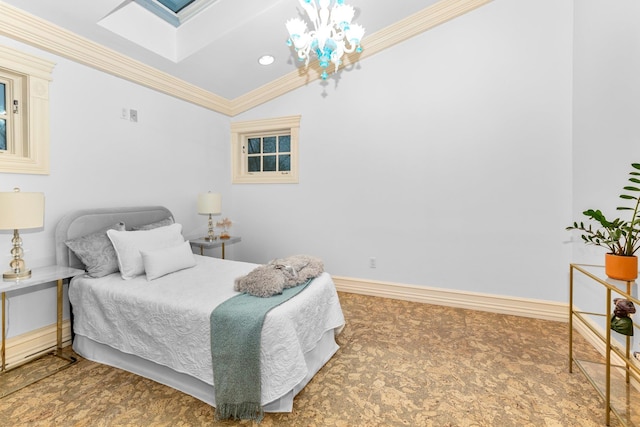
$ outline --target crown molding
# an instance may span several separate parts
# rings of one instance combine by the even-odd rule
[[[119,53],[115,51],[7,4],[0,1],[0,35],[19,41],[99,70],[130,81],[224,114],[230,115],[230,101],[224,98]]]
[[[437,26],[469,12],[489,3],[494,0],[442,0],[377,32],[366,38],[365,48],[360,55],[360,59],[365,58],[422,33]]]
[[[85,65],[217,112],[230,116],[234,116],[303,86],[320,78],[321,72],[316,60],[309,65],[309,69],[299,68],[284,76],[232,100],[222,97],[149,66],[5,3],[0,0],[0,34]],[[347,55],[341,68],[349,67],[379,52],[488,3],[493,0],[442,0],[367,37],[363,42],[364,49],[362,53]]]

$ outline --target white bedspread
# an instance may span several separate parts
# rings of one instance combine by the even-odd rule
[[[237,294],[233,289],[234,278],[247,274],[258,265],[206,257],[196,255],[197,263],[196,267],[176,272],[152,281],[147,281],[145,275],[129,280],[122,280],[117,273],[98,279],[79,277],[73,279],[69,288],[69,298],[73,306],[75,333],[115,348],[123,352],[133,354],[198,378],[208,384],[214,384],[210,348],[210,328],[209,317],[213,309],[225,300]],[[308,375],[304,354],[313,348],[327,330],[342,328],[344,319],[334,285],[329,274],[323,273],[297,296],[270,311],[264,322],[261,343],[262,404],[267,404],[285,394]]]

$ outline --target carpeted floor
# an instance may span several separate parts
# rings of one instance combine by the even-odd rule
[[[347,324],[338,339],[341,349],[295,399],[293,413],[266,415],[261,426],[562,426],[604,426],[603,401],[578,369],[568,373],[568,333],[567,324],[350,294],[339,293]],[[251,421],[214,423],[214,409],[190,396],[132,374],[82,359],[78,363],[52,376],[0,400],[0,426],[169,426],[252,425]],[[576,347],[580,354],[598,359],[598,353],[578,336]],[[618,425],[612,416],[612,426]]]

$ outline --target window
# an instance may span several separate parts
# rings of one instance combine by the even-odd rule
[[[24,155],[25,147],[19,141],[23,141],[23,115],[21,109],[26,95],[23,90],[25,85],[23,84],[24,76],[6,71],[0,70],[0,152],[5,155],[10,154],[21,157]]]
[[[298,140],[300,120],[300,116],[289,116],[278,118],[231,123],[232,161],[232,183],[298,183]]]
[[[49,174],[49,102],[48,95],[53,63],[32,56],[4,46],[0,46],[0,172],[16,173]]]
[[[257,172],[291,172],[291,166],[290,162],[291,154],[291,143],[290,145],[291,136],[289,132],[284,134],[264,136],[259,135],[251,136],[247,136],[247,162],[248,172],[252,173]]]

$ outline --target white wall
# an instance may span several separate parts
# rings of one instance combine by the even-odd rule
[[[22,232],[26,263],[32,267],[55,263],[54,238],[55,226],[62,216],[75,209],[144,205],[165,205],[184,226],[185,235],[200,235],[206,231],[206,219],[196,214],[196,193],[211,190],[221,191],[227,198],[230,183],[229,154],[229,122],[227,117],[162,94],[5,38],[0,38],[0,43],[56,62],[50,87],[51,132],[50,175],[44,176],[0,173],[0,191],[9,191],[16,186],[25,191],[41,191],[45,193],[45,230]],[[55,322],[55,287],[38,292],[10,294],[9,337]],[[0,232],[0,270],[7,271],[10,257],[11,236],[9,232]],[[119,118],[123,107],[138,110],[139,122],[135,123]]]
[[[317,81],[236,118],[240,120],[302,113],[300,145],[300,183],[296,185],[232,185],[234,228],[244,239],[235,249],[241,259],[260,262],[295,253],[310,253],[324,258],[327,270],[336,275],[503,295],[558,301],[567,301],[567,275],[570,249],[564,229],[571,214],[571,142],[572,2],[555,0],[497,1],[361,62],[360,69],[342,73],[336,89],[333,79],[325,89]],[[377,269],[369,268],[369,257],[377,257]]]
[[[640,3],[634,0],[622,0],[613,2],[605,0],[575,1],[574,58],[573,173],[573,220],[584,220],[582,212],[588,208],[599,209],[611,219],[619,217],[628,219],[628,213],[616,210],[616,206],[629,206],[629,202],[619,198],[628,182],[630,163],[640,163],[640,37],[640,28],[637,21],[640,16]],[[576,303],[581,310],[602,313],[606,308],[606,296],[603,287],[577,274],[576,279]],[[572,262],[602,265],[605,249],[582,244],[577,232],[574,237]],[[638,343],[636,339],[632,350],[638,350]],[[637,296],[637,285],[631,291]]]
[[[601,0],[576,1],[575,12],[574,99],[574,130],[573,153],[574,166],[573,185],[573,214],[576,219],[583,219],[582,212],[588,208],[599,209],[612,218],[624,216],[624,212],[617,212],[615,207],[629,204],[618,198],[627,182],[631,162],[640,162],[640,42],[640,28],[637,21],[640,16],[640,3],[633,0],[624,0],[613,2]],[[578,262],[602,262],[604,249],[588,247],[580,243],[576,245],[574,260]]]

